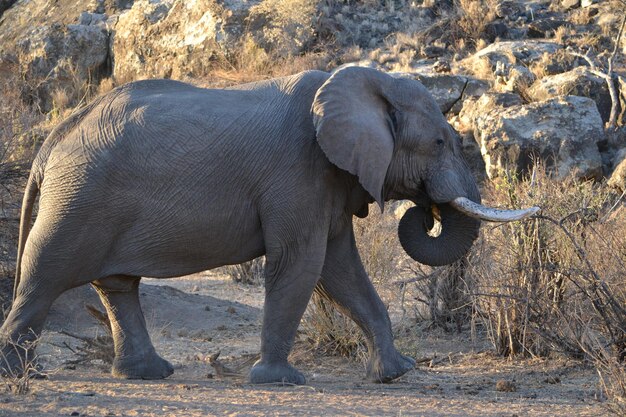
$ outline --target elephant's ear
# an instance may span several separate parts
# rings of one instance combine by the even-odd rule
[[[382,211],[384,204],[384,182],[394,149],[394,130],[389,111],[393,109],[393,101],[388,98],[393,95],[395,81],[391,76],[370,68],[348,67],[336,72],[318,89],[312,107],[313,118],[318,142],[321,148],[330,161],[338,167],[357,176],[362,186],[378,202]]]

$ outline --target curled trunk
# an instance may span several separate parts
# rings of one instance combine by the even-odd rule
[[[435,224],[432,209],[419,206],[411,207],[404,215],[399,224],[398,233],[401,245],[409,256],[420,263],[433,266],[440,266],[449,264],[457,260],[467,253],[474,241],[478,236],[480,221],[458,211],[448,203],[437,205],[440,213],[441,231],[438,236],[431,236],[429,232]]]

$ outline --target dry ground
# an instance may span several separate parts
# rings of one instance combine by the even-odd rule
[[[419,337],[411,330],[403,332],[398,341],[403,350],[420,358],[435,358],[431,367],[427,361],[393,384],[381,385],[363,381],[363,365],[340,358],[321,357],[300,341],[291,359],[308,377],[308,386],[255,386],[246,383],[244,376],[258,351],[262,308],[262,289],[234,283],[224,276],[200,274],[168,281],[147,280],[141,289],[141,298],[151,333],[158,351],[175,365],[176,371],[170,378],[160,381],[131,381],[112,379],[101,363],[68,365],[66,361],[77,358],[63,343],[75,347],[79,342],[58,332],[63,329],[91,337],[102,331],[82,309],[85,302],[98,302],[89,288],[74,290],[58,300],[51,314],[39,351],[47,369],[52,369],[48,379],[33,381],[30,393],[20,396],[7,393],[0,394],[0,416],[153,416],[260,415],[340,415],[395,416],[414,415],[437,416],[598,416],[606,414],[597,397],[596,377],[593,370],[563,359],[509,361],[494,357],[486,348],[464,336],[449,336],[430,332]],[[209,355],[219,351],[223,364],[239,372],[222,376],[209,364]],[[515,390],[511,392],[496,391],[496,383],[501,380],[513,383]]]

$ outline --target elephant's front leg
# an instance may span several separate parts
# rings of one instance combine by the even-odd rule
[[[376,382],[388,382],[399,377],[414,368],[415,361],[410,358],[399,353],[394,346],[390,319],[383,303],[378,295],[364,269],[357,250],[352,225],[349,225],[344,232],[329,242],[321,279],[317,289],[320,293],[335,302],[341,310],[355,321],[365,334],[370,357],[367,369],[367,377]]]
[[[326,236],[320,236],[293,238],[286,242],[277,243],[267,248],[266,259],[266,291],[262,332],[261,351],[261,358],[250,371],[250,382],[255,383],[267,383],[280,382],[294,384],[305,384],[305,376],[288,363],[288,356],[292,348],[298,326],[320,275],[323,264],[326,242]]]
[[[171,364],[156,353],[147,331],[145,321],[139,300],[138,289],[140,278],[125,276],[111,276],[92,282],[96,289],[107,311],[111,324],[114,342],[115,356],[112,368],[113,376],[130,379],[164,379],[173,373],[173,368]]]

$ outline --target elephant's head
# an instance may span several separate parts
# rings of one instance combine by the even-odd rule
[[[385,201],[391,199],[410,199],[417,205],[408,210],[400,222],[399,235],[402,246],[413,259],[428,265],[441,265],[454,262],[466,253],[478,235],[480,220],[507,221],[530,215],[534,210],[522,212],[503,212],[481,206],[478,186],[461,154],[458,137],[449,125],[433,98],[420,82],[405,78],[395,78],[373,69],[354,67],[348,67],[333,74],[317,92],[312,108],[318,143],[331,162],[358,177],[360,184],[378,203],[382,209]],[[441,231],[437,236],[433,233],[434,217],[441,221]]]

